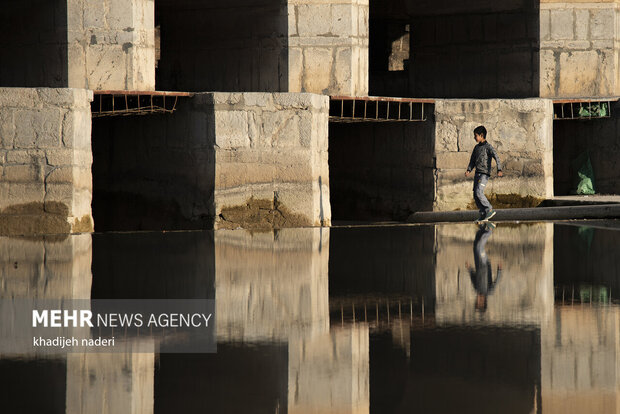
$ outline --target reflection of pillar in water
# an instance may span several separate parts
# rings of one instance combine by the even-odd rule
[[[595,413],[599,414],[616,413],[620,411],[620,309],[616,307],[601,307],[584,305],[555,307],[555,317],[543,324],[541,331],[541,369],[542,406],[545,414],[564,413]]]
[[[66,414],[84,413],[113,414],[147,414],[153,412],[154,402],[154,352],[130,352],[126,353],[85,353],[67,354],[67,365]],[[140,344],[140,351],[144,351],[144,344]]]
[[[328,280],[329,228],[285,229],[272,232],[251,232],[243,230],[219,230],[215,232],[216,284],[216,321],[218,342],[268,340],[285,341],[289,338],[304,337],[327,332],[329,328]]]
[[[507,226],[500,223],[488,240],[485,249],[495,279],[498,266],[502,266],[501,278],[497,282],[487,299],[487,308],[483,315],[476,311],[476,291],[465,263],[474,264],[472,249],[477,228],[473,224],[437,225],[436,240],[437,249],[435,274],[436,288],[436,301],[435,316],[438,324],[486,323],[493,324],[516,323],[538,324],[549,317],[553,308],[553,224],[543,223]]]
[[[45,236],[24,238],[12,237],[0,237],[0,297],[42,298],[55,299],[89,299],[92,279],[91,269],[92,259],[92,242],[90,233],[77,235]]]
[[[46,307],[62,309],[63,301],[73,299],[89,299],[92,279],[91,267],[92,259],[92,238],[90,234],[45,236],[23,238],[17,237],[0,237],[0,300],[0,312],[4,315],[15,315],[14,324],[0,324],[0,337],[6,341],[12,338],[35,336],[41,333],[33,328],[30,322],[31,316],[22,311],[38,300],[45,300]],[[49,328],[46,333],[52,338],[56,336],[74,337],[78,339],[90,337],[89,329],[82,327],[70,327],[66,328]],[[15,357],[23,347],[15,349],[16,341],[13,345],[9,344],[3,349]],[[45,349],[41,348],[41,354],[20,354],[24,358],[45,356]],[[27,334],[32,330],[32,335]],[[20,330],[18,335],[16,329]]]
[[[370,394],[369,387],[369,333],[367,324],[355,324],[342,327],[332,328],[331,332],[309,338],[293,340],[289,343],[289,369],[288,412],[293,414],[312,413],[369,413]]]

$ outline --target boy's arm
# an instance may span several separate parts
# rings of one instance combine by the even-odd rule
[[[466,174],[472,171],[475,165],[474,155],[474,151],[472,151],[472,153],[470,157],[470,161],[468,165]]]
[[[501,173],[502,171],[502,166],[498,155],[495,149],[491,146],[490,147],[490,154],[495,160],[497,167],[498,173]]]

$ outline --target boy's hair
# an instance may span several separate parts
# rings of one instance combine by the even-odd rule
[[[483,126],[479,126],[474,129],[474,134],[482,136],[485,140],[486,139],[487,133],[487,131],[485,127]]]

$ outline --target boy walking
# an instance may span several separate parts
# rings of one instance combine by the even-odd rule
[[[480,220],[486,221],[493,217],[496,213],[484,193],[488,181],[490,177],[492,160],[495,159],[499,177],[503,177],[502,167],[497,153],[493,147],[486,141],[487,129],[483,126],[479,126],[474,129],[474,138],[478,144],[474,148],[465,175],[467,178],[474,167],[476,169],[474,179],[473,196],[480,213]]]

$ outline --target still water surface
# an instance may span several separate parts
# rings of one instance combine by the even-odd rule
[[[620,270],[620,225],[616,222],[589,222],[572,224],[500,224],[494,229],[468,224],[317,229],[291,229],[262,233],[243,231],[102,234],[31,238],[0,238],[0,293],[3,298],[216,298],[217,354],[72,354],[54,357],[0,355],[0,412],[17,413],[535,413],[617,413],[620,409]]]

